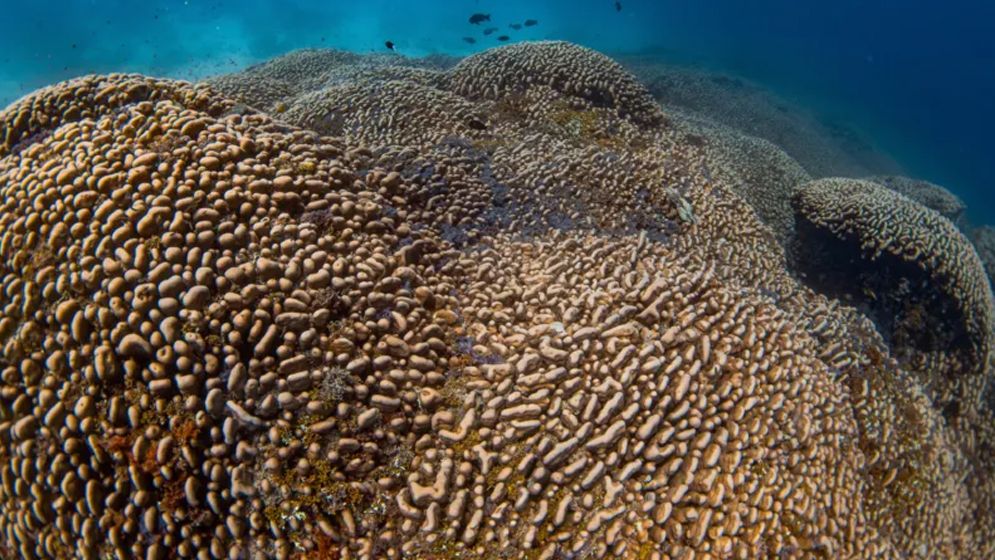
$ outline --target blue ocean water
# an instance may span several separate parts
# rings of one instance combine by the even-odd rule
[[[296,48],[322,46],[363,52],[384,50],[384,40],[394,41],[400,53],[414,57],[437,52],[463,56],[498,44],[496,37],[507,33],[511,40],[566,39],[609,53],[650,53],[669,62],[689,62],[747,78],[829,118],[858,130],[899,163],[906,174],[942,184],[965,200],[971,216],[977,223],[995,223],[995,136],[995,3],[971,0],[943,4],[896,0],[813,2],[778,0],[689,2],[685,0],[620,0],[585,0],[534,2],[521,0],[355,1],[167,0],[143,2],[116,0],[65,0],[51,3],[6,2],[3,8],[7,25],[0,37],[0,104],[4,105],[42,85],[91,72],[129,71],[190,79],[231,71]],[[489,13],[493,21],[472,27],[466,20],[473,12]],[[536,18],[538,25],[513,31],[507,24]],[[501,31],[484,37],[480,29],[491,24]],[[477,39],[473,45],[462,40],[466,35]]]

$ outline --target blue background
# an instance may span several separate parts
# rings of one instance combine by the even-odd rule
[[[964,198],[975,221],[995,223],[995,136],[995,3],[975,0],[927,3],[922,0],[832,0],[622,0],[623,10],[616,13],[613,0],[530,1],[518,0],[447,0],[425,1],[380,0],[280,2],[209,0],[127,2],[120,0],[68,0],[45,3],[2,2],[5,24],[0,40],[0,104],[4,105],[37,87],[88,72],[131,71],[191,79],[231,70],[296,48],[319,45],[359,51],[383,50],[383,40],[393,40],[401,53],[416,56],[437,52],[464,55],[498,44],[494,37],[507,32],[513,39],[567,39],[610,53],[654,52],[667,61],[692,62],[759,81],[782,95],[861,130],[903,165],[909,174],[943,184]],[[486,38],[466,20],[475,11],[488,12],[499,32]],[[540,20],[537,26],[513,32],[506,25],[529,18]],[[461,36],[476,36],[476,45],[465,44]]]

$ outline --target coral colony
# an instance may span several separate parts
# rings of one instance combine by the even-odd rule
[[[458,61],[306,49],[200,84],[121,74],[86,76],[39,90],[0,112],[0,398],[0,526],[3,558],[633,558],[995,558],[995,425],[984,387],[992,372],[992,296],[980,256],[955,224],[957,201],[941,188],[898,178],[813,180],[801,164],[772,143],[662,107],[639,80],[610,58],[571,43],[539,42],[500,46]]]

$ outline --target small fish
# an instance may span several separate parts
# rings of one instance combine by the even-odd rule
[[[622,5],[620,1],[616,0],[615,3],[615,8],[617,12],[621,12],[622,10]]]
[[[538,20],[531,19],[527,19],[526,21],[525,19],[524,26],[526,27],[530,27],[534,26],[538,24]]]
[[[469,23],[476,25],[482,22],[486,21],[490,21],[490,14],[476,13],[469,17]]]
[[[390,50],[395,51],[395,45],[391,40],[390,42],[389,40],[385,42],[385,46]]]
[[[466,43],[471,44],[475,44],[476,42],[476,40],[472,37],[463,37],[462,40]]]
[[[506,35],[502,35],[497,37],[497,40],[502,42],[507,41],[511,38],[510,37]]]
[[[485,35],[490,35],[498,30],[497,28],[488,28],[483,31],[484,36]]]
[[[514,24],[509,24],[509,27],[515,30],[519,30],[522,28],[522,24],[512,23]]]

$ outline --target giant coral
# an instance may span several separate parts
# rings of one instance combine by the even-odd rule
[[[785,214],[797,174],[752,198],[728,177],[756,176],[710,128],[669,123],[632,78],[604,56],[562,42],[500,48],[447,70],[373,70],[361,57],[308,51],[214,83],[236,101],[207,86],[121,75],[86,77],[39,91],[0,114],[5,142],[0,149],[0,343],[0,479],[0,523],[5,551],[26,557],[531,558],[829,557],[992,556],[991,473],[977,457],[990,437],[985,409],[965,409],[956,423],[934,408],[918,370],[909,373],[865,314],[795,280],[783,246],[796,229]],[[329,129],[313,117],[335,107],[348,127]],[[602,71],[574,73],[565,54],[580,54]],[[247,86],[257,76],[283,85],[266,93]],[[775,157],[771,169],[795,169]]]

